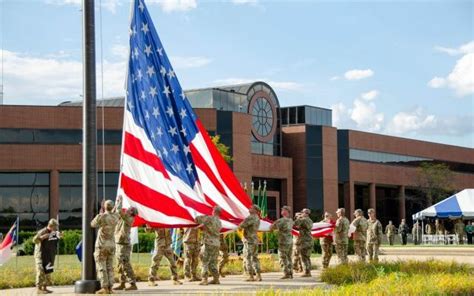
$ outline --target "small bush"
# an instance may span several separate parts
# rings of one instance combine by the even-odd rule
[[[415,261],[411,260],[407,261],[383,262],[375,264],[370,264],[357,262],[346,265],[340,265],[329,268],[323,271],[321,276],[321,280],[329,284],[341,285],[357,283],[367,283],[377,278],[394,273],[401,273],[409,275],[420,274],[432,274],[436,273],[455,274],[469,274],[474,275],[474,269],[470,266],[466,264],[461,264],[453,262],[445,262],[433,260],[425,261]]]

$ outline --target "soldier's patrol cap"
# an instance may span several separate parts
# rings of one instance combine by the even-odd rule
[[[114,202],[111,200],[107,200],[106,202],[105,200],[104,206],[107,211],[111,211],[112,210],[114,206]]]
[[[356,213],[361,214],[362,216],[363,212],[362,209],[357,209],[353,212]]]
[[[370,213],[374,212],[375,214],[375,209],[371,208],[370,209],[369,208],[367,212]]]
[[[53,218],[54,219],[50,219],[48,223],[48,226],[58,226],[59,224],[57,220]]]
[[[304,208],[301,212],[301,213],[309,215],[311,214],[311,210],[307,208]]]
[[[291,208],[288,206],[284,206],[283,205],[282,210],[287,210],[285,211],[291,212]]]
[[[216,206],[212,209],[215,211],[220,213],[222,210],[220,206]]]

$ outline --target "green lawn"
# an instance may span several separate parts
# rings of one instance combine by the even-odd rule
[[[0,267],[0,289],[27,287],[34,287],[35,275],[34,256],[21,256],[13,258],[3,266]],[[76,255],[61,255],[56,257],[55,270],[52,276],[53,285],[72,285],[76,280],[80,279],[81,271],[81,264],[78,260]],[[144,253],[132,254],[132,265],[139,281],[146,281],[151,260],[151,254]],[[260,255],[260,260],[262,272],[279,271],[279,265],[275,255]],[[225,272],[232,274],[240,274],[243,272],[242,265],[242,260],[236,256],[231,256],[230,261],[225,268]],[[171,278],[167,260],[164,257],[158,272],[160,279],[165,280]],[[183,276],[182,267],[178,266],[178,271],[181,277]]]

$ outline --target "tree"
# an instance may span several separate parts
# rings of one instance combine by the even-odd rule
[[[211,136],[211,139],[214,144],[220,153],[221,155],[228,164],[230,164],[233,160],[232,156],[230,154],[230,147],[229,147],[224,144],[220,142],[220,135],[214,135],[216,136]]]
[[[454,190],[453,181],[453,174],[448,165],[440,163],[435,163],[423,162],[418,169],[418,180],[419,188],[426,196],[428,206],[439,201],[444,198]]]

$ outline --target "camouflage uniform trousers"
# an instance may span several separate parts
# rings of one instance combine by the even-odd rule
[[[297,271],[301,271],[303,270],[302,265],[300,253],[298,247],[295,245],[293,245],[293,269]]]
[[[332,256],[333,251],[332,248],[332,244],[321,244],[322,254],[322,262],[323,268],[327,268],[329,266],[330,260]]]
[[[162,261],[163,256],[168,260],[173,281],[174,280],[178,280],[177,268],[172,249],[169,247],[161,247],[157,249],[156,248],[154,254],[152,257],[152,263],[149,270],[149,281],[153,281],[158,279],[157,276],[157,271],[160,265],[161,259]]]
[[[367,246],[367,250],[370,262],[371,261],[378,262],[379,258],[378,259],[379,251],[379,244],[375,243],[369,243],[368,241]]]
[[[217,264],[219,253],[219,246],[203,245],[201,249],[202,270],[201,274],[203,278],[207,278],[210,274],[211,275],[216,278],[220,277],[219,276],[218,267],[217,269]]]
[[[51,285],[51,279],[50,275],[51,273],[46,274],[44,271],[44,268],[43,268],[41,259],[35,259],[36,273],[36,286],[38,287],[47,286]]]
[[[108,248],[100,247],[95,247],[94,258],[96,263],[97,275],[98,279],[100,282],[102,288],[110,288],[114,285],[114,281],[113,260],[115,251],[115,247],[106,247]]]
[[[223,267],[228,263],[229,259],[229,255],[227,243],[223,242],[225,243],[221,243],[219,250],[221,255],[221,257],[219,261],[218,268],[219,272],[222,272]]]
[[[280,245],[278,249],[279,259],[280,265],[285,275],[292,275],[292,257],[291,259],[293,244],[288,244],[290,245]]]
[[[389,241],[389,245],[393,245],[394,243],[394,239],[395,235],[387,235],[388,241]]]
[[[253,243],[249,243],[245,242],[243,252],[245,260],[246,267],[246,271],[250,274],[260,273],[260,263],[258,257],[258,245]]]
[[[302,264],[304,268],[304,272],[308,274],[311,270],[311,259],[312,247],[313,249],[312,243],[310,244],[304,244],[298,245],[299,252],[301,257]]]
[[[120,283],[124,283],[128,282],[131,283],[135,283],[136,279],[131,263],[130,257],[131,253],[131,244],[116,244],[116,256],[118,272],[120,276]]]
[[[197,277],[197,268],[199,261],[200,245],[197,243],[184,243],[184,254],[185,258],[184,261],[184,266],[185,276],[189,278],[193,277]]]
[[[354,243],[354,251],[358,258],[360,262],[365,262],[366,258],[366,242],[363,240],[355,240]]]
[[[335,247],[336,247],[336,252],[340,264],[347,264],[348,262],[348,256],[347,258],[348,252],[348,244],[338,243],[337,243]]]

